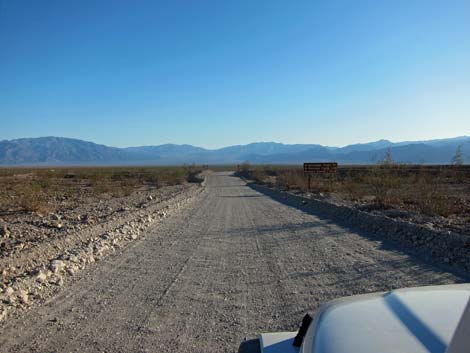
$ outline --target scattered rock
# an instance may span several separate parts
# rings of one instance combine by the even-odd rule
[[[64,269],[65,265],[65,263],[61,260],[53,260],[52,262],[51,260],[50,268],[53,273],[56,274],[60,272]]]
[[[147,200],[152,201],[153,199],[153,198],[150,194],[147,198]]]
[[[11,287],[7,287],[5,290],[5,294],[8,296],[12,296],[14,293],[14,289]]]
[[[69,266],[66,269],[66,270],[69,275],[74,275],[77,271],[78,273],[79,267],[77,265],[73,264]]]
[[[51,215],[51,219],[54,220],[58,221],[62,218],[58,215],[53,213]]]
[[[80,219],[81,219],[82,223],[88,224],[91,225],[95,223],[95,221],[89,214],[86,214],[82,215]]]
[[[2,225],[1,227],[0,225],[0,237],[8,238],[10,234],[9,230],[6,225]]]
[[[78,256],[72,254],[72,255],[69,256],[68,260],[74,263],[78,263],[79,261],[79,260]]]
[[[29,298],[28,293],[24,290],[19,290],[17,296],[21,303],[24,304],[28,304],[29,302]]]
[[[54,285],[61,286],[64,284],[64,280],[63,280],[62,276],[56,275],[49,280],[49,283]]]
[[[45,283],[47,279],[48,276],[47,275],[44,271],[40,271],[37,275],[36,277],[36,281],[40,283]]]
[[[6,319],[7,315],[7,311],[5,307],[0,306],[0,322]]]
[[[15,291],[12,287],[7,287],[5,290],[5,297],[4,301],[8,304],[12,305],[16,300]]]

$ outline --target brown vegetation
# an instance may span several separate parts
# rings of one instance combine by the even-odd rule
[[[255,166],[243,165],[240,169],[242,174],[255,181],[286,189],[294,189],[315,194],[334,195],[349,201],[372,204],[379,208],[398,208],[410,210],[427,215],[436,215],[446,217],[458,215],[470,220],[470,173],[465,170],[451,167],[441,168],[408,166],[388,163],[379,165],[357,167],[349,166],[341,167],[336,175],[312,175],[310,190],[308,190],[307,178],[300,167],[272,166]]]
[[[143,187],[157,188],[165,186],[182,184],[200,170],[194,166],[189,167],[112,167],[56,168],[52,169],[46,168],[6,168],[0,169],[0,213],[33,212],[43,213],[54,212],[57,202],[66,199],[72,199],[85,195],[107,198],[126,196]]]

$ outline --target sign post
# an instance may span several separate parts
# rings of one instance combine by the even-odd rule
[[[336,174],[338,165],[336,162],[332,162],[328,163],[304,163],[303,166],[304,174],[306,174],[308,178],[308,191],[310,191],[311,187],[311,178],[313,174],[330,174],[328,175]]]

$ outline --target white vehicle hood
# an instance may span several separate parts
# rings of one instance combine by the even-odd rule
[[[445,353],[446,350],[470,296],[470,284],[439,286],[404,289],[383,293],[351,297],[330,302],[321,308],[314,321],[310,326],[301,349],[301,353]]]

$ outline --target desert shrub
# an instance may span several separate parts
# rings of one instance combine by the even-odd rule
[[[356,200],[367,194],[367,193],[363,191],[363,188],[361,188],[361,183],[360,183],[356,180],[353,178],[349,177],[345,177],[345,178],[341,180],[336,182],[336,191],[339,192],[344,193],[347,197],[351,199]]]
[[[109,183],[104,181],[90,180],[89,184],[91,187],[92,193],[97,194],[104,194],[111,193],[115,188]]]
[[[451,164],[458,166],[462,165],[464,164],[463,153],[463,144],[459,144],[457,147],[457,148],[453,157],[452,156]]]
[[[1,191],[0,189],[0,210],[4,210],[8,209],[9,200],[7,190],[2,189]]]
[[[247,162],[245,162],[239,165],[239,172],[242,173],[249,173],[252,169],[249,163]]]
[[[336,177],[317,175],[312,176],[310,191],[314,193],[336,193],[347,199],[374,202],[386,208],[395,207],[411,209],[426,215],[438,215],[446,217],[454,214],[465,215],[467,211],[465,196],[469,191],[470,174],[454,168],[430,168],[426,166],[417,169],[404,165],[393,164],[392,159],[388,158],[386,163],[372,166],[348,169],[347,167],[339,171]],[[307,179],[300,168],[285,167],[274,169],[276,176],[276,185],[290,189],[307,190]]]
[[[286,187],[288,189],[299,189],[305,191],[307,190],[307,181],[303,173],[303,171],[299,170],[283,170],[279,172],[277,179],[278,185]]]
[[[20,183],[15,186],[16,199],[16,203],[23,211],[30,212],[47,212],[53,210],[52,205],[47,203],[47,196],[42,187],[40,183],[32,181],[34,182]]]
[[[432,177],[423,175],[416,178],[413,182],[413,184],[409,183],[409,185],[413,185],[407,189],[411,191],[406,196],[407,203],[415,205],[418,211],[424,214],[431,215],[439,215],[445,217],[459,213],[463,210],[464,206],[459,199],[449,196],[449,193],[442,179],[438,177]]]
[[[157,188],[160,186],[159,177],[157,174],[150,174],[148,175],[143,175],[140,177],[139,178],[140,184],[142,184],[144,183]]]
[[[385,204],[389,204],[397,202],[400,198],[400,190],[401,182],[400,177],[396,175],[395,170],[381,166],[379,167],[372,167],[369,172],[362,176],[362,180],[369,188],[371,193],[375,198],[378,202]]]
[[[120,182],[115,185],[113,185],[112,190],[113,196],[118,196],[116,197],[124,196],[128,196],[132,194],[136,189],[138,185],[137,179],[133,178],[129,178],[127,179],[123,179],[119,181]]]
[[[125,196],[129,195],[141,187],[158,187],[185,183],[191,173],[195,173],[199,170],[195,165],[181,167],[136,167],[58,168],[54,169],[0,168],[0,211],[51,212],[55,209],[59,202],[67,202],[67,200],[79,199],[84,196],[91,195],[108,198]]]
[[[261,168],[257,168],[250,172],[250,179],[262,184],[266,182],[266,179],[268,175],[265,170],[264,170]]]

